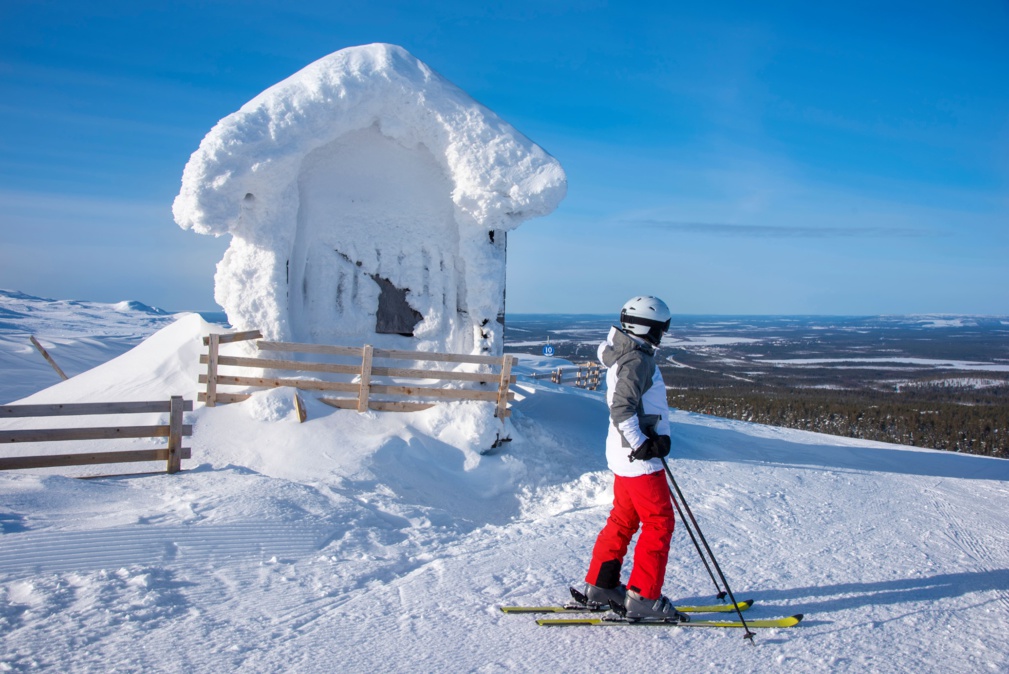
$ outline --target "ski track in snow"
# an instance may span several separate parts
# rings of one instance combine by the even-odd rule
[[[754,618],[804,611],[808,619],[799,629],[758,632],[758,652],[746,647],[736,633],[671,631],[647,634],[543,629],[526,616],[504,616],[495,607],[507,603],[548,603],[563,600],[565,586],[578,581],[607,506],[579,500],[586,478],[549,488],[558,507],[529,503],[530,518],[470,529],[412,526],[409,506],[342,500],[328,527],[264,522],[149,524],[77,532],[25,531],[5,535],[1,557],[8,653],[3,661],[13,669],[63,666],[82,672],[112,662],[122,671],[161,670],[331,671],[335,661],[346,671],[608,671],[584,663],[620,662],[623,669],[654,666],[654,658],[690,656],[697,669],[716,667],[725,671],[905,671],[909,663],[931,663],[943,671],[1000,671],[1007,650],[993,629],[978,629],[978,615],[1004,620],[1009,572],[1005,568],[1005,523],[949,504],[971,502],[977,495],[1006,496],[1002,482],[944,479],[923,489],[918,477],[863,471],[780,468],[772,464],[740,470],[733,463],[682,458],[672,462],[692,509],[739,598],[755,598]],[[674,539],[666,591],[685,600],[710,601],[713,589],[681,527]],[[190,643],[196,638],[200,647],[165,657],[164,641]],[[131,557],[147,548],[156,554],[140,562]],[[35,656],[30,644],[55,644]],[[166,541],[175,541],[180,555],[167,554]]]
[[[182,526],[140,526],[72,532],[48,532],[19,534],[5,541],[0,553],[0,573],[17,574],[29,571],[33,574],[75,571],[87,571],[134,564],[170,563],[178,559],[190,563],[205,564],[217,559],[239,562],[273,556],[302,556],[317,549],[322,532],[314,528],[288,523],[244,522],[218,525]]]

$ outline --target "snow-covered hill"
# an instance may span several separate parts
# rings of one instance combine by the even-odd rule
[[[72,377],[127,351],[157,330],[173,322],[176,316],[136,301],[125,301],[113,304],[74,300],[57,300],[40,298],[16,291],[0,289],[0,404],[27,396],[60,381],[57,374],[30,343],[30,336],[34,335],[65,373]]]
[[[466,411],[447,404],[416,414],[340,412],[309,399],[307,423],[298,423],[289,389],[258,393],[246,403],[194,411],[193,458],[180,474],[77,480],[86,468],[0,473],[0,670],[250,672],[724,671],[729,672],[1001,672],[1009,670],[1009,462],[842,439],[676,412],[671,465],[738,598],[755,598],[754,618],[803,612],[807,619],[796,629],[759,632],[756,649],[728,630],[540,628],[530,616],[503,615],[500,604],[561,602],[568,585],[582,580],[593,540],[608,511],[610,480],[601,452],[608,416],[602,394],[557,386],[527,377],[537,361],[523,361],[511,431],[513,440],[491,455],[466,449]],[[195,395],[201,336],[211,327],[196,315],[185,315],[116,359],[27,398],[34,403]],[[665,592],[678,599],[712,601],[713,587],[682,528],[674,536]]]

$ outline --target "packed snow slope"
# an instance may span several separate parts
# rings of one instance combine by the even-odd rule
[[[754,598],[753,618],[805,613],[800,627],[758,632],[755,649],[732,630],[542,628],[528,615],[503,615],[499,605],[563,602],[568,584],[581,582],[594,537],[607,515],[611,483],[602,452],[607,419],[603,395],[534,381],[527,376],[540,362],[524,360],[513,410],[512,441],[491,455],[465,450],[466,410],[448,404],[417,414],[339,412],[309,399],[307,422],[298,423],[288,389],[257,394],[244,403],[194,411],[193,458],[180,474],[74,480],[84,469],[0,473],[0,671],[308,672],[690,671],[759,672],[1003,672],[1009,670],[1009,462],[863,442],[675,412],[671,466],[738,598]],[[65,402],[195,394],[200,336],[211,327],[192,314],[182,318],[125,354],[24,401]],[[665,592],[685,602],[713,601],[714,588],[681,526],[674,536]]]

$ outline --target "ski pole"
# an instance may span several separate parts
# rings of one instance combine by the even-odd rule
[[[744,638],[754,644],[753,639],[755,635],[751,632],[725,577],[693,514],[664,458],[660,458],[671,484],[688,515],[711,561],[715,568],[730,599],[733,604],[745,631]]]
[[[698,542],[673,490],[669,488],[671,500],[676,509],[679,514],[680,520],[687,532],[708,574],[716,588],[716,595],[719,600],[724,599],[726,595],[725,591],[721,589],[711,569],[709,562],[701,550]]]

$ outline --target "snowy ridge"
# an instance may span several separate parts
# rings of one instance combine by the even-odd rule
[[[299,424],[286,389],[258,394],[244,403],[194,411],[193,458],[177,476],[73,480],[68,470],[0,473],[0,625],[5,635],[0,668],[53,670],[330,672],[340,671],[634,671],[689,655],[690,668],[737,672],[1001,672],[1009,666],[1009,522],[1009,462],[839,438],[678,412],[673,415],[672,469],[737,595],[756,598],[753,617],[806,613],[800,628],[759,634],[755,651],[735,633],[667,630],[616,634],[542,630],[527,616],[501,615],[497,605],[562,602],[568,585],[579,582],[611,495],[601,447],[608,419],[602,394],[529,380],[523,372],[554,363],[522,361],[510,443],[484,456],[466,447],[467,411],[447,404],[413,415],[336,411],[309,399],[309,420]],[[116,391],[157,397],[195,381],[202,321],[187,315],[123,356],[34,396],[31,401],[104,399]],[[664,592],[684,602],[711,602],[714,589],[681,526],[674,537]]]

